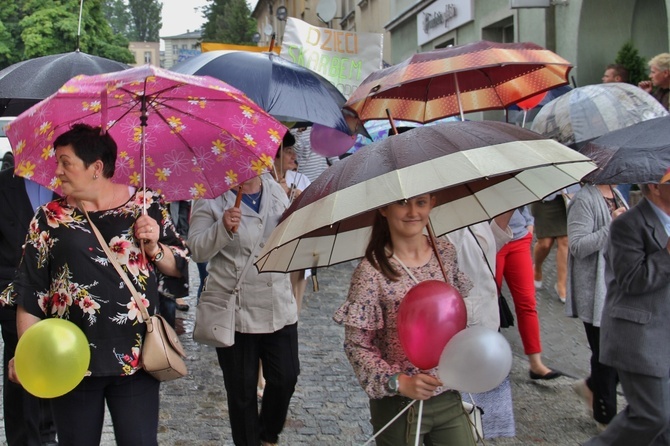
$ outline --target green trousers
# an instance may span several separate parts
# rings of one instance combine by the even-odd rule
[[[420,444],[430,446],[472,446],[476,444],[468,418],[463,408],[460,393],[453,391],[448,391],[424,401],[420,431]],[[414,446],[417,428],[420,401],[417,401],[376,438],[376,446]],[[403,396],[396,396],[379,399],[370,399],[371,423],[375,434],[412,401]]]

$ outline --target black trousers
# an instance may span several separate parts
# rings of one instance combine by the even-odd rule
[[[235,333],[235,343],[232,347],[216,349],[220,366],[222,370],[227,394],[228,405],[233,441],[236,446],[258,446],[261,441],[276,443],[285,423],[291,398],[294,392],[299,372],[297,323],[285,327],[273,333],[255,334]],[[259,360],[262,361],[263,375],[266,381],[261,407],[259,413],[256,390],[258,377]]]
[[[592,351],[590,362],[591,368],[591,374],[586,381],[588,387],[593,393],[593,409],[594,419],[599,422],[607,425],[617,413],[617,401],[616,388],[619,381],[618,374],[614,368],[599,362],[600,328],[588,323],[584,322],[585,331],[589,345]]]
[[[8,364],[10,359],[14,357],[18,339],[15,319],[4,319],[0,321],[2,329],[2,335],[4,343],[3,360],[3,399],[5,434],[8,446],[38,446],[48,444],[55,444],[56,429],[51,412],[51,407],[48,400],[38,398],[25,391],[21,385],[8,380]]]
[[[116,443],[119,446],[157,446],[157,435],[159,411],[159,382],[141,369],[131,376],[87,377],[72,391],[60,397],[52,399],[52,407],[57,426],[59,446],[84,446],[99,445],[103,428],[106,402],[112,419]]]

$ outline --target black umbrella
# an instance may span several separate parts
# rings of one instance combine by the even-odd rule
[[[282,58],[274,53],[237,51],[210,51],[189,59],[172,67],[171,70],[180,73],[194,75],[208,75],[219,79],[239,89],[262,108],[278,120],[285,122],[295,122],[298,127],[315,123],[351,134],[341,110],[346,100],[340,91],[324,77],[307,68]]]
[[[584,181],[594,184],[636,184],[657,183],[670,166],[670,115],[648,120],[606,134],[588,143],[579,151],[594,161],[599,168],[585,176]]]
[[[16,116],[38,102],[54,93],[70,79],[80,74],[89,75],[120,71],[129,68],[127,64],[100,57],[91,55],[78,51],[39,57],[16,63],[0,71],[0,116]]]

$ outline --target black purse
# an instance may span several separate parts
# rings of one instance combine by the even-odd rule
[[[499,291],[498,295],[498,299],[500,320],[500,328],[506,328],[514,326],[514,315],[504,295]]]
[[[514,315],[511,309],[508,304],[506,299],[500,290],[499,289],[498,293],[499,319],[500,317],[500,328],[507,328],[514,325]],[[495,274],[491,268],[490,264],[489,264],[484,251],[476,236],[470,227],[467,227],[468,230],[476,242],[482,252],[484,261],[488,267],[495,281]]]

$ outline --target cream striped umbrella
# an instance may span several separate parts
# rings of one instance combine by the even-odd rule
[[[507,211],[535,201],[578,181],[597,167],[588,158],[565,146],[531,131],[506,123],[485,121],[481,122],[467,121],[420,127],[369,145],[326,170],[295,200],[267,241],[256,265],[260,271],[291,271],[331,265],[362,257],[368,241],[374,216],[378,208],[397,201],[430,192],[435,194],[438,203],[431,213],[431,227],[437,236],[494,217]]]

